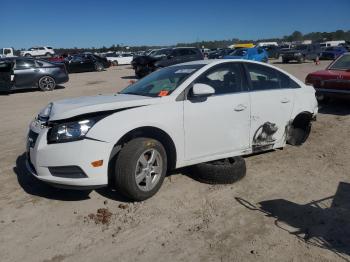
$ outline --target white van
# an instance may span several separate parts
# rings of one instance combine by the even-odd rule
[[[321,43],[320,44],[321,48],[329,47],[338,46],[342,44],[345,44],[345,40],[339,40],[335,41],[328,41]]]

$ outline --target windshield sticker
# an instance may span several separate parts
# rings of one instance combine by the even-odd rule
[[[195,71],[197,69],[180,69],[176,71],[175,70],[175,74],[189,74]]]
[[[169,91],[167,90],[161,90],[158,94],[159,97],[167,96],[169,93]]]

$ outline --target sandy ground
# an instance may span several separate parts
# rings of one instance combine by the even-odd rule
[[[309,139],[302,147],[287,146],[285,149],[246,158],[248,170],[246,177],[236,184],[214,186],[197,182],[186,174],[186,170],[180,170],[167,177],[160,191],[153,198],[141,203],[127,203],[118,194],[107,189],[86,192],[59,190],[38,181],[27,173],[23,166],[24,161],[25,139],[28,124],[38,111],[50,101],[64,98],[115,92],[124,87],[133,76],[133,71],[126,66],[111,68],[104,72],[72,74],[69,83],[52,92],[28,91],[15,93],[8,96],[0,96],[0,185],[0,261],[49,261],[53,262],[68,261],[339,261],[350,260],[350,103],[337,101],[321,109]],[[313,63],[284,65],[271,61],[303,80],[307,73],[326,67],[327,61],[316,67]]]

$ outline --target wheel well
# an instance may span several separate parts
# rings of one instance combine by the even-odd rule
[[[308,127],[312,119],[312,113],[308,112],[302,112],[297,115],[292,122],[291,125],[294,128],[300,128],[304,129]]]
[[[296,146],[303,144],[307,139],[309,135],[311,129],[311,125],[310,124],[312,120],[313,115],[309,112],[302,112],[297,115],[291,122],[288,127],[288,133],[287,142],[292,145],[298,145]]]
[[[110,156],[109,171],[109,181],[113,180],[113,176],[115,160],[122,147],[128,142],[135,138],[142,137],[152,138],[160,142],[164,147],[166,151],[167,155],[168,170],[172,170],[176,167],[177,155],[176,148],[174,143],[170,136],[164,131],[158,128],[149,126],[144,126],[146,127],[141,127],[134,129],[130,131],[120,138],[118,142],[115,145],[112,151]]]

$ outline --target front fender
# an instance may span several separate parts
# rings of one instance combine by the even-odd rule
[[[124,135],[133,130],[142,127],[154,127],[160,129],[169,135],[173,141],[175,145],[177,153],[177,159],[181,161],[183,158],[184,153],[183,114],[183,101],[174,102],[163,103],[152,105],[142,106],[122,111],[112,114],[96,123],[87,134],[87,137],[109,143],[113,147]]]

